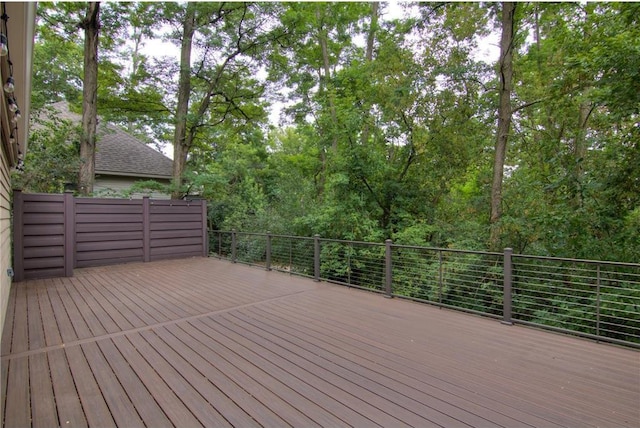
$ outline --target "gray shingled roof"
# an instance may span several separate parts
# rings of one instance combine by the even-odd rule
[[[169,158],[127,133],[117,126],[99,123],[97,132],[98,138],[96,145],[95,172],[97,174],[169,179],[171,178],[173,161]],[[57,113],[58,117],[76,123],[81,123],[81,115],[69,111],[68,103],[63,101],[51,105]]]

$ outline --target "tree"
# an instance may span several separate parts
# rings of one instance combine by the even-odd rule
[[[29,149],[26,154],[24,172],[13,171],[12,176],[12,181],[15,187],[25,192],[42,193],[62,193],[67,186],[76,182],[79,164],[80,164],[79,149],[81,130],[79,126],[60,119],[52,112],[44,109],[32,119],[32,127],[29,137]]]
[[[82,195],[90,195],[93,191],[93,187],[95,171],[95,153],[97,118],[98,65],[98,36],[100,25],[99,20],[100,2],[89,2],[85,18],[80,24],[85,33],[83,93],[82,124],[83,131],[80,146],[80,154],[81,162],[79,170],[79,190]]]
[[[176,118],[176,132],[174,136],[174,198],[182,197],[181,183],[189,153],[197,144],[216,132],[216,128],[227,122],[239,124],[265,120],[266,114],[260,102],[264,89],[255,77],[258,67],[267,47],[282,37],[282,29],[273,27],[273,13],[280,7],[276,4],[238,3],[189,3],[184,11],[182,26],[183,35],[181,41],[183,60],[181,64],[181,81],[178,90],[179,109]],[[191,67],[191,85],[186,84],[186,62],[194,37],[202,48]],[[184,114],[186,101],[188,114]]]
[[[502,215],[502,185],[504,174],[504,166],[512,116],[511,98],[513,70],[512,68],[514,31],[515,22],[514,17],[517,4],[509,2],[502,2],[501,20],[502,32],[500,46],[499,75],[500,79],[499,96],[498,119],[496,135],[495,154],[493,172],[493,178],[491,190],[491,213],[490,217],[491,233],[489,247],[494,250],[499,249],[501,232],[499,222]]]

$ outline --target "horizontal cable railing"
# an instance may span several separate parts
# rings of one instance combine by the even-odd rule
[[[590,337],[624,341],[640,342],[640,265],[596,261],[513,255],[513,319],[521,323],[527,323],[578,332]]]
[[[518,323],[542,327],[640,348],[640,264],[515,255],[508,248],[502,253],[397,245],[388,240],[384,244],[332,239],[230,231],[211,231],[210,236],[211,255],[233,261],[359,288],[445,307],[458,309],[502,319],[505,324]]]
[[[494,316],[501,316],[503,308],[503,254],[407,246],[393,245],[393,291],[395,295],[428,302],[447,307],[457,308]]]

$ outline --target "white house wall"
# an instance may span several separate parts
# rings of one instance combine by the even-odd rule
[[[10,174],[6,156],[4,150],[2,150],[0,165],[0,332],[4,325],[9,296],[11,285],[11,277],[7,274],[7,270],[11,267],[11,201],[11,195]]]

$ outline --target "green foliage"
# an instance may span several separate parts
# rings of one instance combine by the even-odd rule
[[[36,119],[29,136],[28,149],[25,159],[24,172],[16,171],[12,172],[12,178],[13,186],[26,192],[37,193],[60,193],[65,191],[66,187],[77,182],[77,174],[80,162],[79,151],[79,146],[81,129],[67,121],[54,118],[50,120],[40,120]]]

